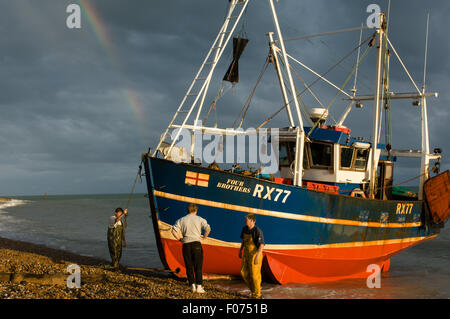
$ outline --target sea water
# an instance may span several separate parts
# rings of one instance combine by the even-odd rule
[[[106,236],[109,218],[117,207],[125,207],[130,195],[72,195],[72,196],[20,197],[10,202],[0,203],[0,236],[44,245],[48,247],[67,250],[81,255],[97,257],[109,260],[109,255]],[[392,258],[390,271],[382,274],[380,288],[367,288],[366,279],[352,279],[329,283],[311,284],[289,284],[284,286],[263,282],[262,293],[267,298],[419,298],[450,298],[450,224],[434,239],[420,244],[407,250]],[[150,213],[148,198],[141,194],[134,194],[129,208],[128,227],[126,232],[127,246],[123,251],[121,262],[124,266],[154,268],[162,267],[157,250]],[[228,290],[244,293],[249,293],[242,280],[220,281],[216,284]]]
[[[110,259],[107,241],[107,230],[110,216],[114,216],[114,210],[119,207],[125,208],[128,201],[129,195],[84,195],[54,196],[24,197],[16,198],[11,202],[0,203],[0,237],[20,240],[43,245],[53,248],[67,250],[81,255]],[[162,267],[157,250],[150,213],[148,199],[142,194],[134,194],[128,209],[127,228],[126,234],[127,248],[123,249],[121,264],[127,266],[156,268],[154,267]]]

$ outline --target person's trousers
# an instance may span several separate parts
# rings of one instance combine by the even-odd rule
[[[241,270],[241,274],[248,287],[249,287],[252,293],[252,297],[257,298],[261,298],[261,275],[262,259],[262,254],[260,254],[257,265],[254,264],[257,254],[258,250],[256,247],[250,234],[244,234],[243,236],[244,248],[242,260]]]
[[[194,284],[201,285],[203,281],[202,276],[203,252],[203,250],[200,242],[192,242],[183,244],[182,251],[186,269],[187,278],[190,285]]]
[[[122,248],[123,230],[122,226],[118,226],[115,228],[108,228],[107,239],[108,237],[108,246],[112,262],[112,266],[114,267],[118,267],[119,266],[119,262],[122,254]]]

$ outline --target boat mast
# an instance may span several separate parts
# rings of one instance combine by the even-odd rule
[[[293,98],[294,104],[296,109],[299,125],[302,131],[303,129],[303,123],[300,111],[300,106],[296,94],[295,86],[293,80],[292,74],[290,70],[290,66],[287,55],[283,38],[277,16],[276,10],[274,5],[273,0],[268,0],[270,5],[275,26],[284,62],[284,63],[288,77],[289,84]]]
[[[282,73],[279,61],[277,52],[278,48],[275,45],[275,43],[273,37],[273,32],[268,32],[267,35],[269,39],[269,43],[271,55],[273,59],[273,63],[275,67],[279,81],[279,82],[283,97],[286,108],[287,113],[291,128],[295,126],[290,106],[290,102],[287,93]]]
[[[377,31],[378,35],[377,56],[377,70],[376,74],[375,97],[374,102],[373,123],[372,142],[370,174],[369,176],[370,180],[369,192],[371,200],[375,198],[376,188],[376,177],[377,165],[378,161],[376,156],[378,145],[378,132],[380,124],[379,122],[381,94],[382,68],[382,58],[384,55],[384,43],[383,39],[385,30],[385,14],[381,12],[380,17],[380,25]]]
[[[288,77],[290,87],[298,119],[297,134],[296,150],[294,176],[294,186],[302,186],[303,164],[303,159],[304,147],[305,135],[303,125],[302,117],[300,112],[300,108],[296,93],[296,91],[292,76],[283,38],[280,27],[276,11],[273,0],[268,0],[272,13],[274,23],[280,45],[284,63]]]
[[[429,164],[430,160],[429,153],[430,155],[429,140],[428,120],[427,113],[427,102],[425,93],[426,91],[426,79],[427,65],[428,49],[429,27],[429,12],[427,15],[426,39],[425,48],[424,78],[423,82],[421,104],[421,116],[422,138],[422,149],[420,179],[419,192],[418,196],[421,201],[423,198],[423,187],[424,183],[429,177]]]

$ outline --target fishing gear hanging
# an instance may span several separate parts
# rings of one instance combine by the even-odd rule
[[[241,27],[237,34],[237,37],[233,37],[233,59],[223,79],[225,81],[230,82],[234,84],[239,82],[239,60],[247,45],[249,41],[246,37],[245,28],[245,22],[246,10],[244,16]]]
[[[233,38],[233,59],[223,79],[225,81],[227,81],[233,83],[238,83],[239,81],[239,60],[249,40],[244,38],[238,37],[237,38]]]
[[[246,38],[245,25],[245,19],[247,10],[245,10],[240,29],[237,33],[237,36],[233,38],[233,58],[227,71],[223,78],[215,98],[211,104],[210,108],[205,117],[203,122],[205,125],[212,110],[214,110],[215,121],[214,125],[215,129],[218,125],[217,120],[217,116],[216,107],[218,100],[224,96],[229,90],[234,90],[234,85],[239,82],[239,60],[243,53],[247,44],[250,41]],[[230,87],[226,89],[224,87],[224,81],[232,83]]]

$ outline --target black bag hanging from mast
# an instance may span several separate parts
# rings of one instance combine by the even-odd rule
[[[223,79],[225,81],[227,81],[233,83],[238,83],[239,81],[239,71],[238,62],[249,40],[239,37],[235,38],[233,38],[233,59],[230,66]]]

